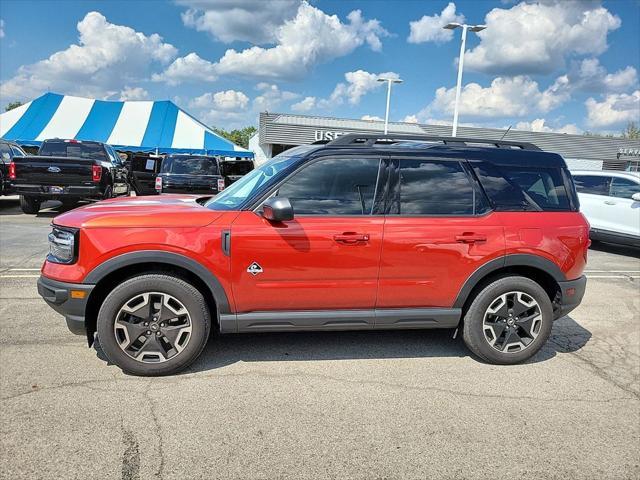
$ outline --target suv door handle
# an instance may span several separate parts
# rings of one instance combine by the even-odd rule
[[[460,243],[465,243],[469,244],[479,242],[483,242],[487,241],[487,237],[485,235],[469,234],[465,234],[461,235],[456,235],[455,240]]]
[[[334,235],[334,240],[338,243],[350,245],[354,245],[360,243],[369,241],[369,234],[360,234],[353,232],[346,232],[338,235]]]
[[[615,205],[616,203],[615,201],[611,200],[606,200],[605,199],[604,204],[609,205]]]

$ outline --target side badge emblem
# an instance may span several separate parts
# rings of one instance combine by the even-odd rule
[[[255,276],[263,272],[263,271],[262,267],[256,262],[254,262],[247,268],[247,272]]]

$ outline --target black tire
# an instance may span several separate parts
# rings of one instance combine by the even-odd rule
[[[114,197],[113,192],[113,190],[111,186],[107,186],[103,195],[103,199],[109,199]]]
[[[464,342],[471,351],[483,360],[493,364],[507,365],[520,363],[532,357],[546,343],[551,331],[553,320],[553,310],[551,302],[547,293],[540,285],[531,279],[519,276],[507,276],[499,279],[484,287],[473,300],[464,317],[463,334]],[[540,325],[536,324],[537,336],[520,351],[501,351],[493,346],[490,340],[499,345],[499,341],[487,338],[494,332],[490,329],[488,334],[485,334],[484,320],[486,312],[501,296],[510,292],[522,292],[537,302],[541,318]]]
[[[76,207],[80,201],[79,199],[62,199],[61,202],[64,209],[72,209]]]
[[[145,376],[157,376],[173,374],[188,367],[200,355],[208,340],[211,324],[209,309],[203,296],[194,286],[179,278],[164,274],[146,274],[129,279],[115,287],[105,299],[99,311],[97,321],[97,332],[101,347],[109,360],[126,372],[134,375]],[[126,303],[137,295],[141,295],[147,292],[159,292],[173,297],[181,303],[186,309],[190,318],[191,330],[188,342],[179,353],[159,363],[144,363],[140,360],[136,360],[121,348],[116,337],[115,327],[116,317]]]
[[[39,212],[41,204],[41,200],[37,198],[28,196],[20,195],[20,206],[22,210],[25,214],[36,214]]]

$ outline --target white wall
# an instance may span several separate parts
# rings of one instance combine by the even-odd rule
[[[254,162],[256,166],[258,166],[264,163],[271,158],[271,145],[267,144],[259,144],[259,134],[256,132],[249,140],[249,150],[254,151]]]
[[[603,170],[603,161],[595,160],[578,159],[570,158],[565,158],[566,163],[569,170]]]

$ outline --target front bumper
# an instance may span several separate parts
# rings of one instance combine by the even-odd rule
[[[85,314],[87,302],[94,285],[78,284],[57,281],[41,275],[37,283],[38,292],[50,307],[65,317],[68,329],[73,333],[79,335],[86,335],[85,320]]]
[[[586,276],[582,276],[577,279],[569,281],[558,282],[561,290],[559,301],[555,303],[554,314],[555,319],[559,318],[566,315],[576,308],[581,302],[585,292],[587,280]]]

